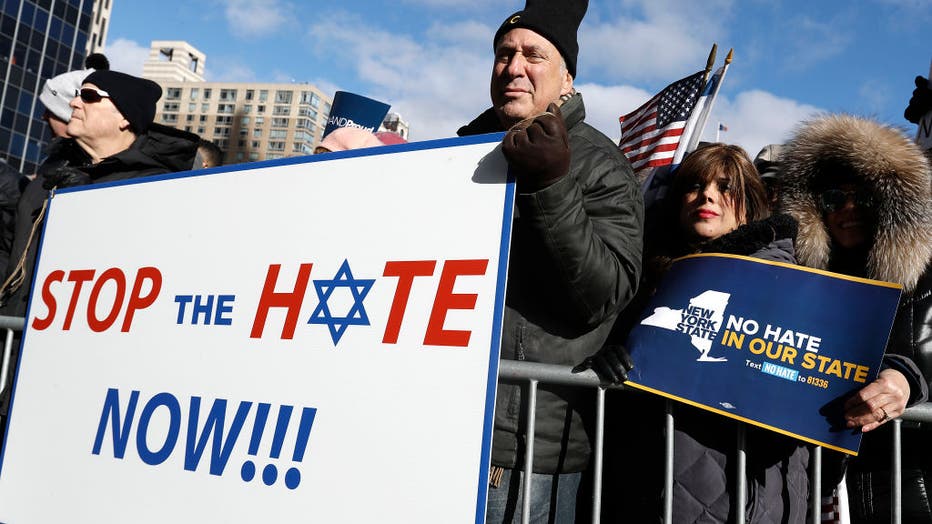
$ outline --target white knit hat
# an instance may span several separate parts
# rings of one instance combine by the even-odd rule
[[[70,121],[72,110],[69,104],[75,96],[75,92],[80,88],[84,79],[95,69],[86,69],[67,72],[56,76],[48,80],[44,84],[39,98],[48,110],[58,118],[66,123]]]

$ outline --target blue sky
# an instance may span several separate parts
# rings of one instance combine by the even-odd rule
[[[786,140],[797,123],[820,112],[842,112],[870,116],[915,132],[902,116],[917,74],[927,75],[932,57],[932,0],[866,0],[854,2],[734,0],[592,0],[579,33],[580,53],[576,86],[585,98],[590,122],[616,141],[619,135],[617,117],[632,110],[670,82],[703,68],[712,43],[719,43],[719,65],[730,47],[735,55],[704,136],[712,140],[719,120],[730,128],[720,139],[744,146],[753,156],[764,144]],[[503,18],[524,6],[524,0],[421,0],[317,2],[278,0],[220,0],[142,2],[115,0],[106,51],[115,68],[139,75],[151,40],[185,40],[206,53],[207,79],[215,81],[311,82],[330,94],[339,88],[386,101],[410,123],[412,140],[446,137],[489,105],[488,86],[492,61],[491,38]]]

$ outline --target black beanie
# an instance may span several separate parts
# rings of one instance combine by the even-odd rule
[[[152,81],[112,70],[98,70],[85,77],[83,84],[93,84],[109,94],[110,99],[123,116],[129,123],[136,134],[144,134],[155,117],[157,103],[162,94],[162,89],[158,84]]]
[[[575,79],[578,53],[577,30],[586,12],[588,5],[588,0],[527,0],[524,10],[517,12],[506,18],[496,33],[493,40],[493,51],[504,34],[514,28],[526,28],[538,33],[549,41],[558,49],[566,63],[567,68],[571,76]]]

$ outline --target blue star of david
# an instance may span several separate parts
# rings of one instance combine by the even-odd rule
[[[333,279],[313,280],[319,302],[307,324],[323,324],[328,326],[332,340],[336,346],[348,326],[353,325],[369,326],[370,324],[363,302],[376,279],[354,279],[347,260],[345,260]],[[331,314],[328,301],[334,289],[339,287],[349,288],[352,294],[354,303],[344,317]]]

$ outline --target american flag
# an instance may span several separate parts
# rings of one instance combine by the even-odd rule
[[[636,110],[619,118],[621,126],[621,138],[619,147],[629,160],[635,173],[644,169],[671,164],[690,115],[695,107],[705,84],[706,71],[700,71],[668,86]]]

